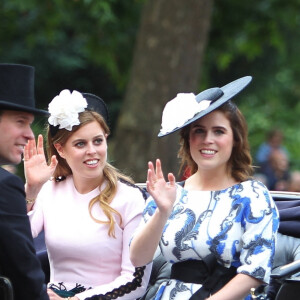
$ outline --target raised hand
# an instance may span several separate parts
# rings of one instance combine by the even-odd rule
[[[162,213],[170,214],[174,203],[176,198],[176,183],[175,176],[171,173],[168,174],[168,178],[169,182],[165,182],[164,175],[162,169],[160,160],[158,158],[156,161],[156,170],[152,162],[148,162],[148,169],[147,180],[146,182],[148,191],[155,201],[158,208]]]
[[[57,164],[57,160],[54,155],[51,159],[50,165],[47,164],[44,152],[43,141],[43,135],[38,135],[37,147],[35,140],[29,140],[24,150],[24,166],[26,182],[26,195],[31,194],[31,197],[36,196],[32,194],[37,194],[41,187],[46,181],[50,179],[54,172]]]

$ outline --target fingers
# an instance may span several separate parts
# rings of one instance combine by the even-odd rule
[[[31,158],[32,156],[37,154],[36,143],[35,139],[31,139],[33,140],[30,140],[30,144],[28,145],[30,145],[30,149],[29,149],[30,151],[29,153],[30,155]]]
[[[31,139],[33,140],[28,140],[28,141],[24,148],[24,161],[26,161],[30,159],[33,156],[37,154],[37,149],[35,139]],[[41,138],[39,134],[38,146],[39,145],[39,141]],[[43,152],[42,153],[43,155]]]
[[[26,162],[29,158],[29,145],[30,139],[25,146],[24,148],[23,157],[23,161]]]
[[[54,154],[51,158],[50,167],[54,169],[55,169],[58,163],[57,159],[55,155]]]
[[[28,140],[28,141],[24,148],[23,156],[24,156],[23,160],[26,161],[27,161],[33,156],[34,152],[33,150],[35,143],[34,139],[32,140]]]
[[[148,171],[148,178],[150,173],[150,175],[152,180],[156,181],[158,179],[164,178],[163,172],[162,170],[160,158],[156,160],[156,166],[154,170],[154,166],[152,162],[148,162],[148,170],[152,171],[149,173]]]
[[[156,176],[159,178],[163,178],[164,176],[162,170],[161,163],[160,159],[157,159],[156,162]]]
[[[28,140],[27,144],[24,148],[24,161],[28,161],[30,159],[34,156],[39,155],[45,156],[44,154],[43,137],[40,133],[38,136],[37,143],[37,145],[35,139],[29,140]]]
[[[157,159],[156,161],[155,170],[152,161],[148,162],[147,185],[148,183],[149,187],[153,189],[154,188],[157,181],[163,179],[161,180],[165,181],[164,176],[161,165],[161,163],[160,159]],[[176,181],[175,176],[171,173],[169,173],[168,176],[169,183],[172,185],[175,185]]]
[[[154,177],[154,174],[153,165],[152,165],[152,169],[150,164],[151,164],[153,163],[151,163],[147,164],[149,165],[149,168],[147,174],[147,178],[146,185],[147,183],[147,188],[149,188],[153,189],[154,187],[155,181],[156,181]]]
[[[42,154],[44,155],[43,139],[43,137],[40,133],[38,137],[37,148],[37,152],[38,154]]]
[[[175,176],[171,173],[169,173],[168,176],[169,183],[171,186],[175,186],[176,182],[176,180]]]
[[[150,160],[148,163],[148,169],[152,171],[154,173],[155,173],[154,166],[152,162]]]

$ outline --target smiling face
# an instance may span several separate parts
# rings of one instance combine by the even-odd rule
[[[107,135],[97,121],[93,121],[83,126],[72,134],[64,145],[59,144],[55,144],[55,147],[61,157],[65,159],[72,171],[74,178],[87,178],[92,179],[102,178],[103,174],[103,170],[107,160]]]
[[[22,156],[24,147],[29,139],[33,139],[34,137],[31,127],[30,127],[34,119],[33,114],[21,111],[17,111],[3,110],[0,116],[0,164],[20,164]]]
[[[228,162],[231,156],[233,145],[233,133],[230,124],[230,122],[222,111],[214,111],[195,122],[190,126],[189,140],[191,157],[195,162],[200,170],[214,170],[214,171],[227,173]]]

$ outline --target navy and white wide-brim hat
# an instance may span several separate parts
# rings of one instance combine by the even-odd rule
[[[35,107],[34,88],[34,67],[26,65],[14,64],[6,64],[2,63],[0,66],[0,109],[7,110],[14,110],[27,112],[35,114],[48,115],[47,111],[38,109]]]
[[[161,129],[157,137],[163,137],[179,130],[213,111],[228,101],[240,92],[251,82],[252,78],[251,76],[245,76],[230,83],[222,87],[211,88],[203,91],[196,96],[192,93],[185,93],[177,94],[177,97],[167,103],[163,111]]]

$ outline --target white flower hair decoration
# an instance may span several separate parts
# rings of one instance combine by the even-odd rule
[[[207,100],[203,100],[198,103],[196,97],[193,93],[179,93],[176,97],[167,103],[163,111],[162,119],[161,130],[160,129],[161,134],[166,134],[173,131],[174,129],[179,128],[192,118],[198,113],[206,109],[210,105],[211,101]]]
[[[71,93],[69,90],[65,89],[60,92],[60,94],[53,98],[53,99],[49,104],[48,109],[50,116],[48,119],[49,124],[53,126],[58,126],[59,124],[59,129],[65,129],[71,132],[73,125],[80,125],[79,117],[79,113],[84,111],[88,104],[86,100],[81,93],[75,90]]]

